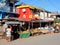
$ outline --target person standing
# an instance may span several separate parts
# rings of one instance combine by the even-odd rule
[[[6,29],[6,38],[9,43],[11,40],[11,28],[9,24],[8,27]]]
[[[55,30],[55,32],[59,32],[59,28],[60,29],[58,25],[56,25]]]
[[[3,31],[3,37],[5,40],[6,36],[6,28],[9,26],[7,24],[3,24],[3,29],[2,27]]]

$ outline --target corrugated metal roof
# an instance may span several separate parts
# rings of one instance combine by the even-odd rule
[[[11,14],[17,14],[19,13],[10,12],[6,12],[0,11],[0,13]]]
[[[52,21],[44,20],[33,20],[30,22],[50,22]]]
[[[28,7],[32,9],[37,9],[43,11],[48,12],[50,12],[42,8],[34,7],[36,6],[26,5],[20,5],[19,7],[19,5],[15,8],[24,8]]]
[[[20,22],[14,21],[8,21],[4,23],[8,24],[20,24]]]

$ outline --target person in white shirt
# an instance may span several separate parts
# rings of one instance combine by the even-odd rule
[[[10,24],[6,29],[6,37],[8,38],[5,38],[9,41],[11,41],[11,29]]]

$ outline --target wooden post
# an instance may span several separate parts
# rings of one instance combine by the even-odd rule
[[[32,23],[32,37],[33,35],[33,21]]]
[[[41,26],[41,22],[39,22],[40,28]]]
[[[28,28],[30,31],[30,21],[28,22],[29,26],[28,24]]]

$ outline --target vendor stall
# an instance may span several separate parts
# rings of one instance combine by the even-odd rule
[[[30,31],[28,30],[24,31],[21,31],[20,34],[20,38],[26,38],[30,37]]]
[[[42,32],[42,33],[47,33],[52,30],[49,30],[50,27],[49,26],[51,26],[53,24],[53,21],[47,21],[47,20],[33,20],[33,21],[31,21],[32,22],[32,29],[34,29],[34,31],[33,32],[36,33],[36,32],[40,32],[41,33]],[[34,24],[36,22],[36,25],[37,25],[37,22],[39,26],[36,27],[37,28],[37,31],[35,31],[35,29],[34,29]],[[47,24],[47,26],[45,26]],[[42,26],[42,25],[44,25]],[[53,29],[52,29],[53,30]],[[35,31],[35,32],[34,31]],[[39,33],[38,34],[39,34]]]

